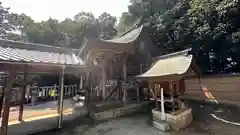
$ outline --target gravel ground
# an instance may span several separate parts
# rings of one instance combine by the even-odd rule
[[[63,129],[63,131],[43,133],[46,135],[240,135],[240,126],[228,124],[213,118],[210,114],[214,113],[216,116],[235,122],[239,122],[239,109],[237,108],[214,107],[209,105],[193,104],[189,105],[193,108],[194,121],[185,129],[177,133],[175,132],[165,133],[158,130],[153,127],[149,124],[150,119],[150,115],[146,113],[144,114],[139,114],[132,116],[124,117],[97,124],[94,126],[88,126],[84,124]]]

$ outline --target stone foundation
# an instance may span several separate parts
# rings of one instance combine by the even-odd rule
[[[190,124],[193,119],[192,113],[192,109],[191,108],[188,108],[181,110],[175,113],[176,114],[165,113],[165,117],[166,119],[165,121],[171,125],[171,129],[176,130],[174,131],[179,131],[181,129],[186,127]],[[161,115],[163,114],[158,110],[154,109],[152,110],[153,116],[153,120],[155,121],[162,120]]]
[[[102,112],[95,113],[91,113],[91,117],[98,121],[101,120],[105,120],[118,117],[121,116],[132,114],[132,113],[140,111],[143,107],[147,105],[147,102],[142,102],[144,103],[134,104],[128,104],[123,107],[118,108],[114,109],[107,110]]]

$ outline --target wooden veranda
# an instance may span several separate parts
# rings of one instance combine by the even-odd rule
[[[2,123],[0,131],[0,135],[7,135],[7,132],[9,116],[10,103],[12,87],[15,79],[15,76],[19,74],[24,74],[24,83],[22,84],[21,95],[21,99],[19,115],[19,120],[22,121],[23,111],[23,107],[25,95],[25,91],[28,81],[28,75],[31,74],[41,73],[54,74],[61,74],[59,79],[60,83],[60,91],[58,91],[58,124],[58,128],[62,128],[63,106],[63,97],[64,79],[64,75],[67,74],[79,75],[79,71],[80,72],[83,65],[83,61],[69,48],[57,47],[50,46],[38,44],[18,42],[6,40],[0,40],[0,71],[7,74],[7,79],[6,84],[3,89],[4,91],[0,102],[3,103],[3,108]]]

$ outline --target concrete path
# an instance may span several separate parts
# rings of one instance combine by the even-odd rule
[[[25,105],[24,108],[23,116],[23,120],[27,119],[41,116],[46,115],[57,114],[57,101],[50,101],[52,102],[48,102],[36,105],[36,106]],[[16,107],[11,107],[9,117],[9,123],[11,124],[18,120],[19,111],[19,107],[18,106]],[[65,114],[66,113],[68,113],[72,112],[72,108],[73,108],[72,104],[70,104],[70,100],[64,100],[64,105],[63,105]],[[0,120],[1,121],[1,118]],[[1,122],[0,123],[1,125]]]

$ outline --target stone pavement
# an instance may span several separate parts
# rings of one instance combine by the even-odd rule
[[[46,135],[240,135],[240,126],[228,124],[213,118],[211,115],[214,111],[217,116],[228,119],[232,121],[237,120],[234,122],[239,122],[239,109],[222,108],[221,114],[217,114],[216,108],[208,105],[194,104],[196,105],[192,106],[194,115],[194,120],[189,127],[177,133],[175,132],[165,133],[158,130],[152,127],[149,123],[150,116],[147,114],[138,114],[134,116],[131,116],[119,118],[98,124],[94,126],[81,125],[77,125],[72,128],[66,128],[61,131],[57,132],[53,132],[43,133]]]

